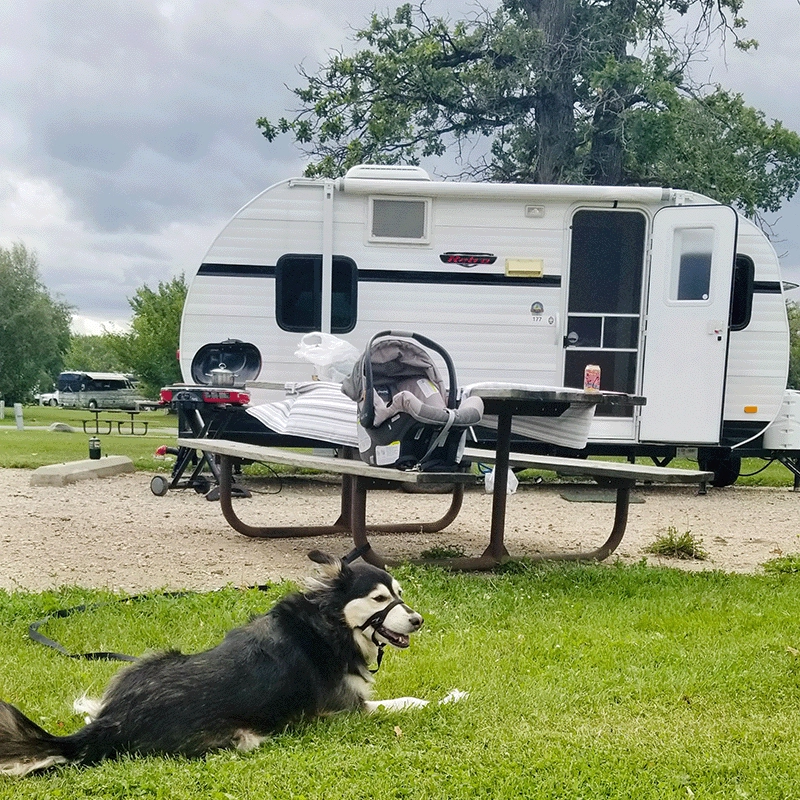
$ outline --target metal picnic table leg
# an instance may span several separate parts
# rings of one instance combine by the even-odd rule
[[[494,470],[494,483],[489,547],[483,553],[483,558],[492,559],[498,562],[509,555],[504,543],[504,533],[506,510],[510,445],[512,414],[502,411],[498,416],[498,423],[496,445],[496,460]]]
[[[247,536],[257,538],[287,538],[344,533],[350,530],[349,526],[340,522],[329,525],[301,526],[252,526],[242,521],[234,511],[232,501],[232,481],[233,459],[225,455],[219,455],[219,499],[224,518],[234,530]]]
[[[627,482],[616,485],[616,494],[615,515],[612,530],[605,543],[591,551],[540,553],[527,557],[532,561],[599,561],[603,560],[616,550],[622,539],[626,530],[630,499],[630,492],[634,482]]]
[[[428,533],[439,532],[451,524],[457,517],[463,504],[464,484],[456,484],[451,494],[451,503],[446,513],[439,519],[432,522],[414,523],[398,523],[370,524],[369,529],[374,532],[389,533]]]
[[[340,513],[335,524],[340,525],[347,530],[351,530],[351,514],[352,498],[354,490],[354,480],[353,476],[342,474],[342,481],[341,490]]]
[[[388,563],[385,558],[372,549],[366,530],[366,510],[367,480],[357,476],[352,476],[351,483],[350,529],[356,549],[360,550],[363,561],[384,569]]]
[[[463,502],[464,488],[463,484],[459,484],[453,489],[450,507],[444,516],[435,522],[427,523],[383,524],[366,526],[366,507],[369,479],[353,475],[349,523],[355,547],[362,550],[361,556],[366,562],[382,568],[400,563],[413,563],[415,559],[390,560],[375,551],[370,544],[367,533],[367,526],[372,531],[387,533],[424,533],[441,531],[457,517]],[[456,559],[460,561],[468,561],[473,564],[483,561],[477,559]],[[462,566],[461,569],[481,568],[473,566]],[[440,563],[426,560],[419,563]]]
[[[370,524],[369,529],[374,532],[385,533],[426,533],[439,532],[451,524],[457,517],[463,505],[464,489],[464,484],[456,484],[451,494],[450,506],[444,515],[440,518],[431,522],[417,523],[390,523]],[[336,521],[350,527],[353,492],[355,492],[355,477],[342,473],[342,501],[340,518]],[[360,460],[357,450],[353,448],[343,448],[339,457]],[[358,491],[364,491],[364,503],[366,503],[366,494],[368,490],[368,482],[364,482]]]

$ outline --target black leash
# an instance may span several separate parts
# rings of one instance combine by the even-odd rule
[[[113,651],[102,651],[79,653],[71,653],[63,645],[41,633],[40,628],[52,619],[62,619],[77,613],[92,611],[112,604],[110,601],[91,604],[84,604],[64,609],[60,609],[29,625],[28,634],[30,639],[41,644],[52,648],[70,658],[92,660],[112,660],[132,662],[138,661],[139,657]],[[189,596],[194,593],[186,591],[166,592],[157,595],[149,594],[140,594],[114,601],[113,604],[137,602],[157,597],[180,598]],[[250,586],[246,588],[264,591],[270,588],[268,584]]]
[[[139,661],[138,657],[114,651],[100,651],[80,653],[71,653],[62,645],[41,632],[40,628],[53,619],[62,619],[77,613],[92,611],[111,604],[109,601],[92,604],[84,604],[64,609],[60,609],[29,625],[27,634],[31,640],[56,650],[63,655],[74,659],[97,660],[112,660],[132,662]],[[157,595],[147,594],[139,594],[117,600],[113,603],[124,603],[137,602],[158,597],[179,598],[189,596],[192,592],[180,591],[178,592],[165,592]],[[343,564],[349,564],[357,559],[370,549],[370,545],[366,544],[354,549],[342,558]],[[392,607],[401,601],[397,600],[383,611],[374,615],[361,627],[365,628],[372,624],[381,624]],[[373,641],[378,647],[377,668],[371,672],[376,672],[381,663],[385,644],[375,640],[375,635],[373,631]],[[260,584],[245,588],[265,591],[269,588],[269,584]]]
[[[350,551],[349,553],[343,556],[341,560],[343,564],[349,564],[361,557],[371,548],[371,544],[367,543]]]

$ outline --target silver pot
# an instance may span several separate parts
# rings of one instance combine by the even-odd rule
[[[224,363],[220,363],[218,367],[211,370],[208,374],[211,378],[212,385],[222,387],[233,387],[235,384],[235,373],[228,369],[226,367]]]

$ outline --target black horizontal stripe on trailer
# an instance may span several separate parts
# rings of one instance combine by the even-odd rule
[[[448,285],[515,285],[561,287],[561,276],[525,277],[516,276],[510,277],[500,273],[482,273],[409,270],[385,270],[359,269],[358,275],[359,282],[392,283],[404,283]]]
[[[203,263],[198,270],[198,275],[207,275],[231,277],[275,277],[275,266],[270,266],[239,264],[231,264]]]
[[[774,293],[780,294],[782,291],[782,284],[778,281],[754,281],[753,286],[753,293],[776,294]]]
[[[367,282],[397,282],[422,284],[481,285],[533,285],[555,287],[561,287],[561,276],[526,277],[509,276],[499,273],[472,273],[464,272],[379,270],[359,269],[358,274],[359,280]],[[198,271],[198,275],[238,277],[275,277],[275,266],[239,264],[202,263]],[[766,294],[780,294],[782,290],[780,281],[754,281],[752,292]]]
[[[380,283],[403,283],[447,285],[520,285],[553,287],[557,288],[561,286],[561,276],[530,277],[508,276],[501,273],[478,273],[443,271],[358,269],[358,281]],[[198,275],[233,277],[275,277],[275,267],[258,265],[203,263],[198,270]]]

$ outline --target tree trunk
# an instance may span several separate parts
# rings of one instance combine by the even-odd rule
[[[612,85],[603,88],[594,111],[589,159],[586,168],[586,176],[591,183],[601,185],[619,185],[624,183],[624,158],[625,150],[623,116],[627,100],[635,88],[621,78]],[[620,65],[628,59],[627,49],[630,29],[636,10],[638,0],[614,0],[606,12],[609,16],[608,37],[604,49],[607,56],[613,57]]]
[[[537,163],[533,174],[535,183],[564,183],[574,169],[576,144],[574,107],[575,103],[574,78],[574,48],[571,42],[575,16],[575,0],[522,0],[521,4],[532,25],[540,29],[543,36],[543,48],[540,62],[536,67],[538,75],[537,94],[534,105],[537,145]]]
[[[592,137],[588,163],[586,169],[586,176],[591,184],[604,185],[621,185],[624,177],[624,142],[622,134],[621,115],[624,109],[623,101],[616,88],[604,92],[593,116]]]

